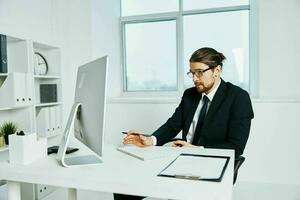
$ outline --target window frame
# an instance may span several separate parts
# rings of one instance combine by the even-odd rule
[[[181,96],[185,89],[184,80],[184,50],[183,17],[189,15],[195,15],[212,13],[240,11],[245,10],[249,10],[249,88],[249,92],[252,97],[259,97],[258,90],[259,81],[258,64],[258,25],[258,4],[257,0],[249,0],[249,5],[232,6],[191,10],[183,11],[183,0],[178,0],[179,6],[179,10],[175,12],[171,12],[150,14],[129,16],[120,16],[121,45],[121,54],[122,76],[122,90],[121,95],[125,97],[176,97]],[[177,91],[150,91],[146,90],[132,91],[127,91],[127,85],[126,74],[127,70],[126,61],[126,32],[125,28],[126,24],[166,21],[169,20],[176,20],[176,40],[177,82]]]

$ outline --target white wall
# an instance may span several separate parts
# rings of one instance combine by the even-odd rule
[[[26,39],[30,39],[47,43],[56,43],[58,36],[57,31],[57,27],[54,20],[55,13],[52,0],[46,0],[42,1],[36,0],[25,1],[19,0],[0,0],[0,31],[1,33]]]
[[[74,101],[74,96],[76,79],[77,71],[77,67],[87,62],[91,61],[92,57],[92,23],[91,0],[80,1],[82,0],[55,0],[55,7],[59,36],[59,43],[61,48],[62,54],[62,88],[63,92],[62,96],[63,100],[63,106],[64,114],[63,112],[64,122],[68,119],[69,113]]]
[[[83,1],[77,0],[55,0],[54,8],[57,13],[56,18],[58,26],[59,38],[59,43],[62,49],[63,81],[63,89],[64,121],[66,121],[74,99],[75,86],[77,70],[78,66],[105,55],[109,55],[109,63],[108,76],[111,77],[108,86],[108,96],[120,96],[121,88],[120,79],[121,81],[120,51],[119,23],[120,9],[120,1],[88,0]]]
[[[300,72],[299,64],[300,46],[300,0],[291,0],[287,1],[281,0],[264,0],[259,2],[259,51],[260,63],[259,67],[260,71],[260,94],[262,98],[272,98],[295,99],[300,99],[300,90],[298,89],[299,81],[298,76]]]
[[[111,97],[121,96],[121,87],[122,73],[120,49],[120,29],[119,25],[120,9],[120,1],[116,0],[112,1],[105,1],[93,0],[92,7],[92,38],[93,44],[92,48],[93,52],[93,58],[97,58],[105,55],[109,55],[109,65],[108,74],[109,78],[108,91],[108,96]]]
[[[256,101],[254,103],[255,117],[253,121],[250,135],[245,152],[246,161],[240,172],[241,172],[239,177],[241,181],[256,181],[270,183],[299,184],[300,186],[300,150],[299,145],[300,137],[298,129],[299,125],[300,101],[292,102],[282,101],[272,102]]]

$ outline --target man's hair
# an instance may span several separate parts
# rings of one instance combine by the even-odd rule
[[[205,64],[209,66],[210,67],[215,67],[218,65],[223,66],[223,60],[227,59],[226,58],[223,54],[219,52],[212,48],[208,47],[204,47],[195,51],[192,55],[189,61],[190,63],[195,62],[200,62]]]

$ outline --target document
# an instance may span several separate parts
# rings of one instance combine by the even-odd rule
[[[230,157],[222,156],[199,155],[195,154],[181,154],[165,168],[157,176],[162,176],[169,177],[196,180],[217,181],[221,181],[223,175],[228,164]]]
[[[144,161],[149,160],[161,158],[163,158],[167,156],[175,156],[173,155],[177,153],[176,152],[174,148],[157,146],[144,147],[140,147],[128,145],[123,145],[125,146],[117,147],[117,150],[127,154]]]

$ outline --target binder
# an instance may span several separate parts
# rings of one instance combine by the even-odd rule
[[[37,116],[37,132],[39,135],[40,136],[45,137],[49,137],[51,134],[50,119],[49,107],[43,107],[45,108],[41,108],[41,109]]]
[[[182,153],[177,157],[158,174],[158,176],[165,177],[178,178],[192,180],[212,181],[217,182],[221,181],[228,164],[230,157],[226,156],[203,155],[195,154],[190,154]]]
[[[25,97],[26,101],[25,99],[27,105],[33,105],[34,103],[33,93],[34,87],[34,81],[33,81],[34,79],[32,74],[28,73],[25,74],[26,78],[26,85],[25,83],[26,88],[25,93],[26,93]]]
[[[56,106],[55,109],[56,120],[56,124],[54,125],[56,125],[56,129],[58,134],[62,133],[62,127],[61,112],[61,108],[60,106]]]
[[[7,70],[7,39],[6,35],[1,35],[0,33],[0,73],[5,73],[9,72]]]
[[[26,92],[26,74],[22,73],[12,73],[13,81],[12,90],[14,93],[14,102],[15,106],[22,106],[27,105]]]
[[[51,106],[53,107],[49,107],[49,116],[51,133],[49,134],[53,135],[56,135],[57,133],[56,122],[57,124],[56,117],[56,106]]]

